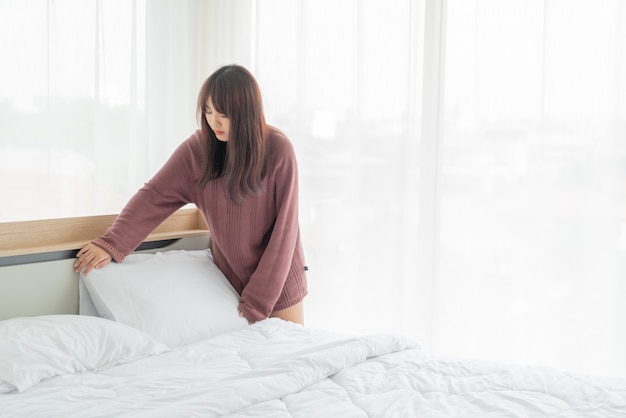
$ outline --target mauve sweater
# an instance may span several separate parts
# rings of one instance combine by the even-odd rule
[[[270,127],[268,166],[266,177],[263,181],[264,192],[260,195],[246,198],[239,204],[232,203],[225,195],[223,178],[211,180],[202,191],[195,185],[200,173],[203,152],[201,130],[197,131],[180,145],[165,164],[129,201],[110,228],[93,242],[108,251],[115,262],[120,262],[138,246],[153,229],[179,208],[188,203],[194,203],[205,217],[211,236],[214,261],[240,295],[239,309],[251,323],[267,318],[273,311],[285,309],[301,301],[307,293],[306,273],[298,220],[298,178],[296,158],[292,144],[279,130]]]

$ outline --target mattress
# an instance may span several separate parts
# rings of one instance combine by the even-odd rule
[[[305,327],[276,319],[268,319],[248,327],[209,338],[175,349],[165,349],[124,364],[78,372],[57,374],[21,391],[15,390],[0,395],[0,417],[171,417],[175,416],[230,417],[586,417],[610,418],[626,417],[626,380],[576,375],[549,368],[514,366],[480,361],[445,359],[425,355],[415,341],[396,335],[348,336]]]

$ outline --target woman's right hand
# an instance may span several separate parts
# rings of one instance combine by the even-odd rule
[[[93,268],[97,269],[103,267],[111,262],[112,258],[110,254],[102,248],[90,243],[77,252],[77,260],[74,264],[75,272],[79,272],[84,269],[83,274],[87,275]]]

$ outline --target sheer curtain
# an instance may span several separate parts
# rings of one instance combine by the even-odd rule
[[[305,305],[308,325],[351,332],[400,332],[416,336],[427,350],[440,354],[557,366],[580,371],[626,375],[626,281],[626,141],[626,7],[621,1],[493,0],[196,0],[107,1],[35,0],[20,2],[0,0],[0,48],[4,65],[0,67],[0,216],[5,220],[115,212],[195,127],[195,100],[201,81],[220,65],[236,62],[251,68],[261,84],[268,121],[283,130],[293,141],[299,159],[301,196],[300,217],[309,270],[310,292]]]
[[[197,73],[196,2],[173,2],[132,0],[35,0],[21,1],[1,0],[0,5],[0,140],[0,221],[11,221],[108,213],[117,213],[129,197],[165,160],[174,148],[195,126],[195,100],[200,78]]]
[[[422,86],[421,67],[423,4],[415,1],[290,1],[257,2],[256,11],[257,52],[252,63],[264,89],[269,120],[287,133],[295,144],[299,159],[301,191],[300,217],[309,266],[310,295],[307,302],[307,320],[311,325],[357,332],[388,331],[415,332],[420,310],[426,312],[416,301],[420,284],[414,273],[417,242],[417,180],[419,124]]]
[[[626,238],[626,3],[619,1],[555,1],[447,0],[445,85],[440,156],[438,259],[434,303],[433,349],[438,352],[455,353],[476,357],[554,365],[589,372],[626,375]]]

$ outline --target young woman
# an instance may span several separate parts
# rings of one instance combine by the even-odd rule
[[[134,195],[108,230],[78,252],[74,268],[87,274],[94,268],[104,267],[112,260],[120,262],[138,246],[152,230],[176,210],[188,203],[194,203],[205,216],[211,235],[214,261],[240,295],[239,313],[251,323],[273,316],[303,324],[303,299],[307,293],[306,272],[298,222],[298,179],[296,158],[292,145],[283,133],[265,123],[259,86],[251,73],[241,66],[231,65],[220,68],[205,81],[199,94],[197,111],[200,128],[179,146],[161,169]]]

